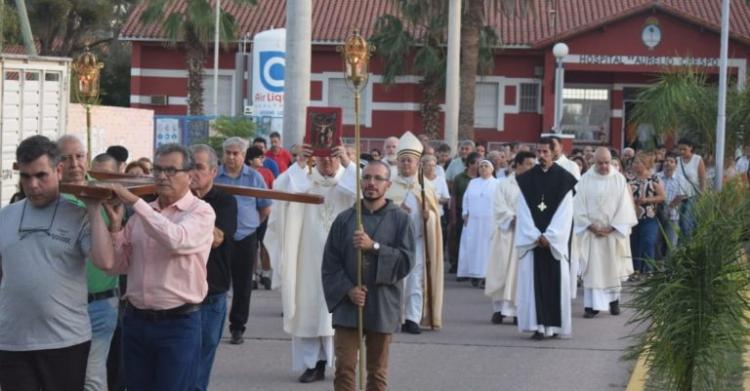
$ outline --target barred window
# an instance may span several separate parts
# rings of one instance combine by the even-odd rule
[[[519,111],[522,113],[539,113],[539,83],[520,83],[520,104]]]

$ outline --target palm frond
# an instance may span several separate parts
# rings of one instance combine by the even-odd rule
[[[495,49],[501,45],[501,41],[493,26],[485,25],[480,31],[479,54],[479,63],[478,70],[481,75],[486,75],[491,73],[494,67]]]
[[[415,40],[404,27],[404,25],[398,17],[391,15],[383,15],[376,20],[375,27],[375,33],[370,37],[370,41],[376,48],[376,54],[382,57],[385,67],[383,75],[383,81],[387,84],[392,83],[398,75],[406,71],[406,60],[410,51],[415,45]]]

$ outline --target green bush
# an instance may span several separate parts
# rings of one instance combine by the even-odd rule
[[[227,139],[231,137],[240,137],[251,142],[255,135],[256,125],[252,120],[246,117],[232,117],[220,116],[211,124],[212,130],[211,134],[207,140],[202,140],[196,143],[205,143],[213,147],[221,160],[223,153],[222,143]]]
[[[750,223],[750,198],[747,190],[739,181],[730,183],[720,192],[706,192],[696,204],[695,213],[698,225],[689,240],[682,240],[663,262],[651,262],[655,274],[635,287],[630,305],[635,311],[631,324],[643,326],[626,358],[633,359],[645,353],[650,379],[656,379],[664,390],[691,391],[726,390],[738,351],[743,351],[747,333],[748,289],[750,285],[750,268],[741,255],[747,242]]]

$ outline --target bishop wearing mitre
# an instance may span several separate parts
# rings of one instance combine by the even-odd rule
[[[408,131],[399,138],[397,157],[397,174],[392,180],[392,184],[385,196],[409,214],[411,224],[415,234],[415,265],[406,279],[404,293],[405,321],[402,327],[402,331],[414,334],[420,334],[420,325],[438,329],[442,324],[443,280],[443,248],[439,209],[439,205],[434,189],[428,180],[421,181],[425,185],[424,189],[420,186],[419,173],[419,164],[423,149],[423,145],[415,135]],[[426,263],[429,258],[429,267]]]

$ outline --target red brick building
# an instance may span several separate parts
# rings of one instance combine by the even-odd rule
[[[487,10],[488,24],[494,26],[504,45],[495,53],[495,68],[489,75],[478,77],[475,122],[477,140],[485,142],[510,141],[532,141],[553,125],[555,61],[551,46],[563,41],[570,47],[570,54],[564,58],[565,78],[563,130],[575,134],[578,142],[607,144],[620,147],[626,135],[625,123],[639,89],[653,82],[656,76],[668,67],[691,65],[705,68],[708,73],[718,73],[721,0],[568,0],[555,2],[536,0],[535,10],[525,17],[506,18],[490,5]],[[384,13],[397,14],[395,2],[387,0],[314,0],[313,4],[311,106],[341,106],[348,113],[353,104],[343,83],[342,64],[336,48],[354,25],[367,37],[372,34],[376,18]],[[142,3],[132,13],[122,32],[121,39],[132,41],[131,106],[155,109],[156,114],[186,114],[187,77],[183,52],[163,46],[165,39],[158,28],[143,25],[139,20],[143,7]],[[363,137],[379,139],[408,130],[421,130],[418,110],[421,97],[418,76],[406,74],[398,78],[396,86],[386,87],[382,82],[382,64],[376,56],[371,66],[371,81],[363,95]],[[733,1],[730,20],[729,71],[744,86],[750,49],[750,5]],[[241,36],[252,36],[261,31],[285,26],[285,0],[259,0],[253,7],[233,7],[228,10],[238,19]],[[220,113],[239,116],[247,89],[240,73],[235,72],[235,54],[242,44],[229,51],[222,51],[220,59]],[[212,55],[207,55],[205,112],[212,112],[211,80]],[[345,118],[345,124],[354,123],[350,112]],[[556,3],[559,8],[551,13],[551,5]]]

